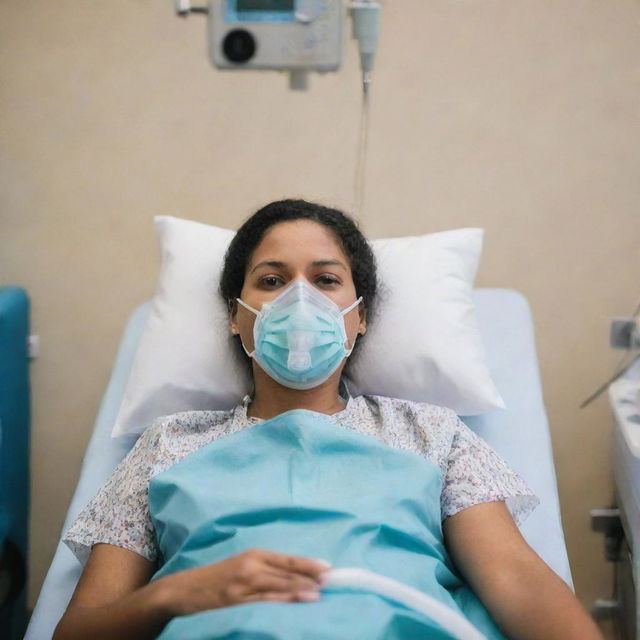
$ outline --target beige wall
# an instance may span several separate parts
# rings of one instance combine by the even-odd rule
[[[171,2],[144,0],[4,2],[0,3],[1,180],[0,283],[25,285],[33,301],[33,331],[41,335],[42,354],[33,364],[31,602],[35,600],[52,555],[126,318],[134,306],[152,295],[158,264],[151,216],[169,213],[233,228],[259,204],[284,196],[299,195],[349,208],[352,204],[359,114],[359,87],[352,44],[344,72],[312,79],[308,93],[290,93],[284,75],[224,73],[208,67],[203,18],[175,19]],[[577,591],[585,604],[609,595],[611,571],[602,558],[602,539],[589,531],[589,508],[610,503],[609,444],[611,421],[605,398],[581,412],[576,406],[610,372],[618,356],[607,348],[607,318],[630,312],[637,299],[640,268],[638,76],[640,4],[631,0],[520,0],[396,0],[385,3],[372,106],[364,227],[371,237],[414,234],[463,226],[486,227],[486,246],[478,285],[516,288],[525,294],[532,304],[546,401],[552,430],[565,530]]]

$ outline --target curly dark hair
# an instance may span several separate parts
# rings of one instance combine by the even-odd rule
[[[378,287],[375,258],[371,247],[354,220],[344,213],[336,209],[299,199],[286,199],[273,202],[263,207],[246,220],[238,230],[226,252],[218,291],[229,307],[241,296],[246,273],[252,254],[270,228],[279,223],[303,219],[322,224],[330,230],[349,261],[357,297],[362,296],[369,323],[374,313]],[[236,346],[241,357],[251,369],[251,361],[242,348],[240,336],[236,335]],[[353,361],[363,337],[358,334],[351,356],[348,360],[347,369]]]

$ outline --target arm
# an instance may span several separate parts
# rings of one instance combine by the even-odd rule
[[[481,600],[506,636],[512,640],[604,640],[597,626],[564,582],[554,573],[525,541],[503,502],[486,502],[469,507],[446,519],[443,525],[445,543],[452,558],[462,575]]]
[[[96,544],[93,549],[66,611],[55,630],[52,640],[71,640],[90,637],[96,640],[103,638],[137,639],[141,640],[157,637],[169,619],[162,610],[157,583],[147,584],[155,569],[155,565],[137,553],[108,544]]]
[[[66,611],[55,631],[53,640],[68,640],[93,639],[144,640],[157,637],[172,618],[205,610],[256,601],[289,602],[317,600],[321,577],[327,567],[311,559],[257,549],[251,549],[214,564],[171,574],[148,583],[155,570],[155,564],[132,551],[108,544],[95,544],[92,549],[88,562]]]

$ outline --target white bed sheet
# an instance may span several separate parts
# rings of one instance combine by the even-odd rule
[[[526,299],[519,293],[503,289],[476,289],[474,295],[482,335],[492,376],[506,403],[507,410],[464,418],[465,422],[496,449],[515,470],[519,472],[540,498],[541,503],[523,524],[521,531],[528,542],[553,570],[573,588],[561,521],[551,442],[542,395],[531,314]],[[143,331],[150,308],[148,301],[136,309],[129,319],[85,456],[76,490],[66,516],[63,531],[67,528],[80,510],[91,498],[134,443],[133,439],[111,439],[110,434],[122,397],[139,339]],[[81,567],[69,549],[60,541],[26,633],[25,640],[44,640],[50,638],[69,601],[81,572]]]

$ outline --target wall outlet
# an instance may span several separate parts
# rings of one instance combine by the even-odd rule
[[[640,348],[640,317],[632,317],[630,318],[615,318],[611,320],[610,329],[610,346],[614,348],[625,349],[633,349]]]

